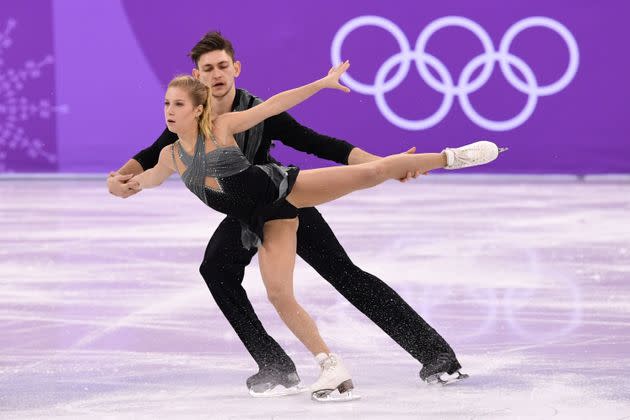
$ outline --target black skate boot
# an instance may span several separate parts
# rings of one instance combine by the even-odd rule
[[[469,375],[460,373],[461,366],[453,353],[441,353],[434,361],[424,365],[419,373],[420,379],[429,384],[439,384],[444,385],[468,378]]]
[[[273,397],[291,395],[303,392],[307,388],[300,386],[300,378],[295,370],[284,370],[276,366],[267,366],[259,370],[259,372],[249,377],[246,382],[250,395],[254,397]]]

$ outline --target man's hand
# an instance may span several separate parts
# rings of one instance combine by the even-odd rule
[[[403,183],[409,180],[417,178],[420,174],[424,175],[428,175],[428,172],[422,173],[419,171],[415,171],[417,172],[408,172],[406,176],[407,177],[401,178],[398,180]],[[415,146],[404,153],[408,154],[414,154],[416,150]]]
[[[133,176],[133,174],[123,175],[117,172],[110,172],[107,180],[107,184],[109,192],[113,195],[122,198],[127,198],[139,192],[130,187],[127,183]]]

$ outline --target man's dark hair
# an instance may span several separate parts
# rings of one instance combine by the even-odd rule
[[[220,50],[225,50],[234,62],[234,50],[231,42],[227,39],[223,37],[219,31],[210,31],[204,35],[202,39],[196,44],[188,54],[191,58],[197,68],[199,59],[203,54],[213,51]]]

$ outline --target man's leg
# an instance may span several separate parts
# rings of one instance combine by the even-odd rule
[[[248,379],[248,386],[251,390],[252,381],[265,380],[264,376],[294,373],[296,369],[294,363],[275,340],[269,336],[254,311],[242,285],[245,267],[249,264],[256,250],[246,250],[241,244],[241,226],[238,220],[228,217],[223,220],[214,233],[207,246],[203,262],[200,267],[200,271],[217,304],[251,355],[259,366],[262,376]]]
[[[369,318],[411,355],[425,366],[433,364],[448,355],[452,360],[446,370],[451,374],[461,368],[449,344],[412,308],[390,287],[378,278],[363,271],[354,265],[328,225],[318,211],[313,207],[299,210],[300,224],[298,230],[297,253],[352,304]]]

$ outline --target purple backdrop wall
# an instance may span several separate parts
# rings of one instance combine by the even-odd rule
[[[317,5],[291,1],[214,3],[203,0],[191,0],[176,8],[171,1],[130,1],[33,0],[3,4],[0,14],[0,171],[102,172],[117,168],[141,148],[151,143],[164,128],[161,105],[164,86],[174,74],[192,70],[185,53],[208,29],[219,29],[234,42],[244,70],[236,84],[264,97],[321,76],[331,65],[336,34],[340,55],[353,61],[349,76],[366,86],[347,81],[354,93],[324,92],[291,112],[298,120],[324,133],[344,138],[360,147],[378,154],[396,153],[415,145],[421,150],[434,150],[484,137],[511,148],[511,152],[495,164],[480,171],[520,173],[630,173],[629,121],[624,101],[629,93],[630,59],[625,51],[630,32],[626,23],[630,4],[620,0],[597,4],[591,1],[512,1],[491,0],[426,2],[410,1],[320,1]],[[310,167],[328,164],[280,146],[273,153],[284,162]],[[341,38],[340,29],[361,16],[373,16]],[[415,45],[420,34],[426,42],[423,49]],[[519,29],[512,26],[519,21],[526,25]]]
[[[51,3],[47,2],[37,2],[37,13],[33,13],[32,5],[27,2],[3,2],[0,12],[0,172],[9,171],[56,171],[58,167],[58,157],[56,141],[56,125],[55,112],[64,110],[55,106],[56,98],[54,86],[56,70],[53,58]]]

